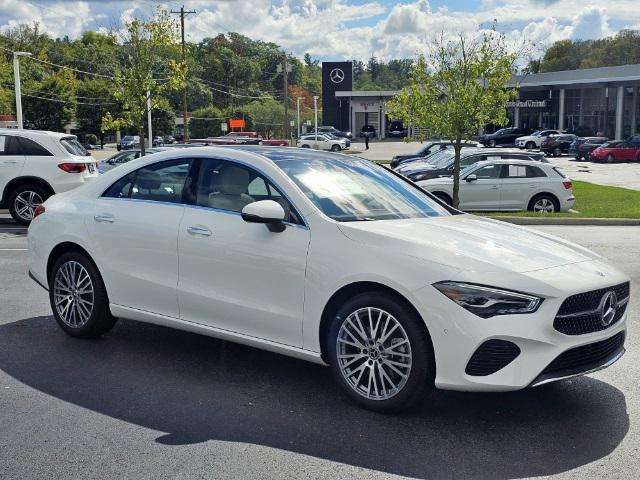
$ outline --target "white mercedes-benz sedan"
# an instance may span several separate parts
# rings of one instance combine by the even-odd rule
[[[92,337],[109,332],[118,317],[164,325],[234,341],[331,366],[337,382],[357,404],[380,411],[397,410],[423,398],[431,388],[473,391],[504,391],[526,388],[604,368],[615,362],[624,352],[630,286],[628,277],[588,250],[549,235],[459,212],[383,166],[347,155],[291,148],[247,146],[243,147],[207,147],[159,153],[134,160],[73,191],[53,196],[38,208],[29,230],[30,275],[48,290],[54,316],[62,330],[75,337]]]

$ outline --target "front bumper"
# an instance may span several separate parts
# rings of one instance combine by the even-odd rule
[[[591,372],[609,366],[619,359],[624,352],[624,342],[603,358],[599,357],[593,362],[585,362],[577,365],[577,369],[550,369],[554,361],[571,350],[611,339],[619,334],[626,335],[626,319],[628,315],[628,305],[621,318],[604,330],[580,335],[570,335],[562,333],[554,328],[554,320],[562,304],[567,297],[580,293],[612,286],[628,281],[626,277],[598,260],[522,274],[492,275],[484,275],[483,283],[492,285],[513,286],[522,284],[522,275],[529,277],[541,287],[534,289],[514,288],[523,291],[536,292],[545,299],[535,314],[506,315],[483,319],[455,305],[432,286],[427,286],[415,292],[416,297],[428,302],[418,308],[426,323],[433,342],[436,365],[435,385],[442,389],[466,391],[506,391],[517,390]],[[482,345],[491,340],[495,340],[517,346],[518,354],[504,366],[492,373],[481,375],[468,373],[472,358]],[[587,281],[574,290],[577,274]],[[594,278],[599,271],[605,272],[607,278]]]

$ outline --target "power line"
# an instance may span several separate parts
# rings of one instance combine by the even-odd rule
[[[77,105],[89,105],[93,106],[112,105],[117,105],[117,103],[94,103],[78,102],[74,102],[70,100],[62,100],[54,98],[50,98],[33,95],[23,93],[22,96],[27,97],[33,98],[60,103],[74,103]]]

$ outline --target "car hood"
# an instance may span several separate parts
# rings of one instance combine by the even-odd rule
[[[517,137],[516,140],[517,141],[536,140],[535,139],[539,137],[537,137],[531,136],[533,135],[527,135],[529,136],[525,136]]]
[[[423,161],[416,161],[401,165],[397,170],[399,173],[406,174],[418,171],[425,171],[434,170],[437,168],[433,164]]]
[[[344,222],[339,224],[340,230],[350,239],[369,246],[393,250],[429,262],[445,265],[461,271],[498,272],[523,273],[597,259],[598,255],[580,246],[546,234],[503,222],[465,214],[442,217],[361,222]]]
[[[417,181],[416,184],[424,188],[428,188],[429,186],[438,185],[449,185],[453,184],[453,178],[450,176],[439,176],[441,177],[432,178],[424,180]]]

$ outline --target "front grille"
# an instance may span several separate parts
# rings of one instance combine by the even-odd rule
[[[567,335],[579,335],[601,331],[606,329],[618,322],[623,316],[626,310],[629,299],[630,284],[628,282],[614,286],[578,294],[568,297],[562,304],[554,320],[554,328],[558,331]],[[618,300],[617,310],[613,320],[609,325],[604,325],[601,320],[601,314],[599,310],[599,306],[603,296],[612,289],[615,292]]]
[[[465,373],[472,376],[486,376],[495,373],[513,361],[520,353],[520,349],[516,344],[503,340],[493,339],[485,342],[474,352],[465,369]]]
[[[573,375],[585,372],[604,365],[610,359],[622,350],[624,344],[625,336],[625,332],[620,332],[614,336],[604,340],[571,349],[564,352],[549,364],[539,377],[560,377]]]

